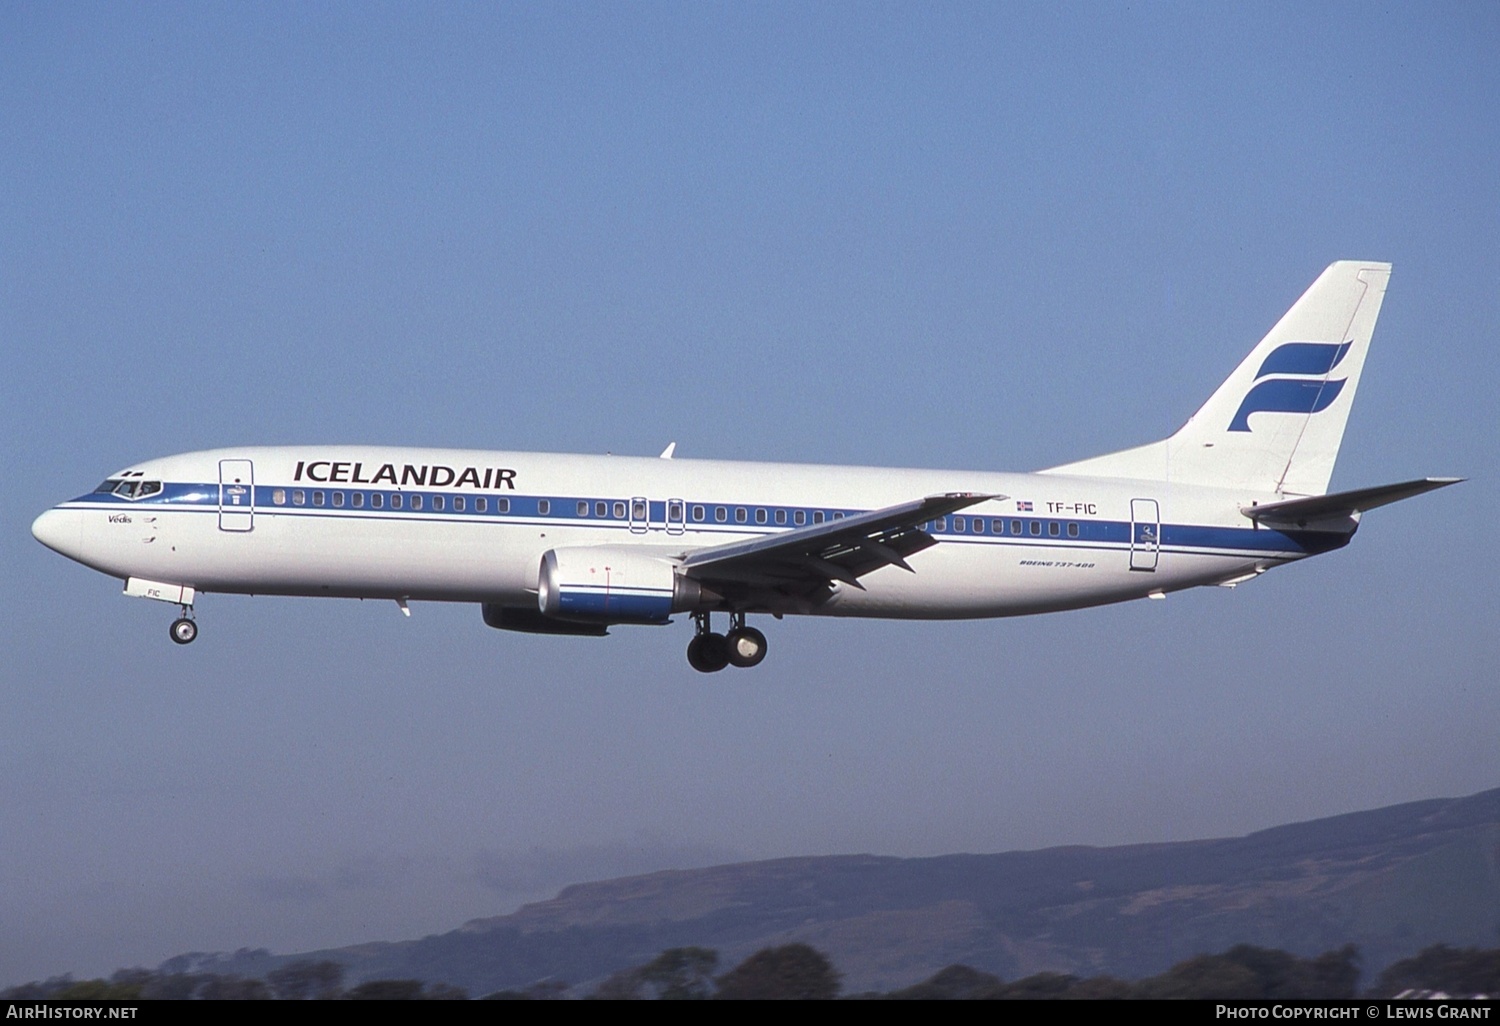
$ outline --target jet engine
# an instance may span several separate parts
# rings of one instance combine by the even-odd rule
[[[584,546],[550,549],[541,560],[538,588],[538,608],[542,614],[557,619],[590,623],[624,623],[665,624],[672,613],[691,611],[712,596],[696,581],[683,575],[672,560],[628,548],[612,546]]]
[[[608,625],[600,623],[586,623],[558,620],[544,615],[534,607],[508,607],[498,603],[484,603],[481,608],[485,624],[493,628],[533,634],[601,637],[608,636]]]

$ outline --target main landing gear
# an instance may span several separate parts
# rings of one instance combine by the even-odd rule
[[[709,613],[694,613],[696,632],[687,649],[687,661],[696,670],[706,673],[716,672],[730,665],[747,668],[757,665],[765,658],[768,646],[766,636],[757,629],[745,625],[743,613],[730,613],[730,629],[725,636],[712,632]]]
[[[198,628],[195,621],[189,617],[190,608],[185,605],[182,609],[182,615],[171,624],[169,631],[171,639],[179,645],[187,645],[194,641],[198,635]]]

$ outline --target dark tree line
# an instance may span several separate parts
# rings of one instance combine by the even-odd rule
[[[1133,982],[1107,976],[1084,978],[1069,974],[1045,972],[1008,982],[965,966],[951,966],[919,984],[881,996],[897,999],[1268,999],[1315,998],[1334,999],[1355,997],[1359,971],[1357,948],[1351,945],[1307,960],[1279,950],[1240,945],[1221,954],[1196,956],[1177,964],[1163,974]]]
[[[0,998],[79,1000],[224,1000],[395,999],[466,999],[466,991],[443,984],[427,984],[419,980],[374,980],[345,990],[343,986],[346,967],[335,961],[294,961],[267,973],[265,979],[207,972],[165,971],[134,969],[119,970],[109,979],[74,981],[68,976],[30,983],[0,993]]]
[[[1040,973],[1007,983],[995,976],[961,965],[948,967],[922,983],[884,995],[863,995],[899,999],[1207,999],[1219,1000],[1348,999],[1359,997],[1360,955],[1353,944],[1308,959],[1279,950],[1239,944],[1220,954],[1195,956],[1177,964],[1163,974],[1132,982],[1106,976],[1086,978],[1056,973]],[[1442,992],[1453,997],[1500,996],[1500,950],[1455,949],[1439,944],[1387,967],[1363,996],[1377,998]]]
[[[1155,976],[1136,981],[1045,972],[1010,981],[965,965],[951,965],[920,983],[888,993],[849,995],[869,999],[933,1000],[1038,999],[1348,999],[1358,997],[1359,952],[1352,944],[1308,959],[1274,949],[1239,944],[1220,954],[1194,956]],[[0,999],[19,1000],[315,1000],[463,1000],[471,996],[460,987],[411,979],[369,980],[345,989],[345,967],[336,960],[290,962],[258,978],[185,971],[119,970],[109,978],[77,981],[65,976],[0,990]],[[760,950],[720,975],[718,952],[702,947],[671,948],[644,964],[612,974],[586,997],[606,1000],[831,999],[840,995],[841,975],[824,955],[806,944],[795,943]],[[1456,949],[1439,944],[1385,968],[1364,996],[1386,998],[1438,991],[1454,997],[1500,994],[1500,949]],[[488,999],[559,999],[570,995],[567,983],[546,979],[528,987],[483,995]]]
[[[784,999],[805,1000],[832,999],[839,994],[841,975],[823,954],[806,944],[796,943],[759,950],[734,968],[716,978],[713,973],[718,964],[718,952],[701,947],[669,948],[647,964],[613,974],[589,996],[598,999]]]
[[[1380,974],[1371,992],[1373,996],[1392,997],[1407,991],[1418,990],[1442,991],[1454,996],[1486,994],[1492,998],[1500,995],[1500,949],[1455,949],[1441,943],[1423,950],[1417,955],[1393,964]]]

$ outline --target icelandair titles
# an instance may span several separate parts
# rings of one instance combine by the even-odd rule
[[[389,484],[400,486],[439,487],[468,487],[493,490],[515,490],[516,469],[471,467],[455,468],[443,465],[398,465],[385,463],[365,477],[364,462],[318,461],[298,461],[293,481],[307,480],[320,483]]]

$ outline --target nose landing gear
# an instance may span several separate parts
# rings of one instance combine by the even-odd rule
[[[181,609],[183,614],[170,625],[169,631],[172,641],[180,645],[187,645],[194,641],[198,634],[198,628],[195,621],[189,617],[190,608],[185,606]]]
[[[765,657],[768,647],[766,636],[757,629],[745,625],[743,613],[730,613],[730,629],[726,636],[712,632],[709,613],[694,613],[696,632],[687,649],[687,661],[697,671],[707,673],[716,672],[730,665],[746,668],[758,665]]]

